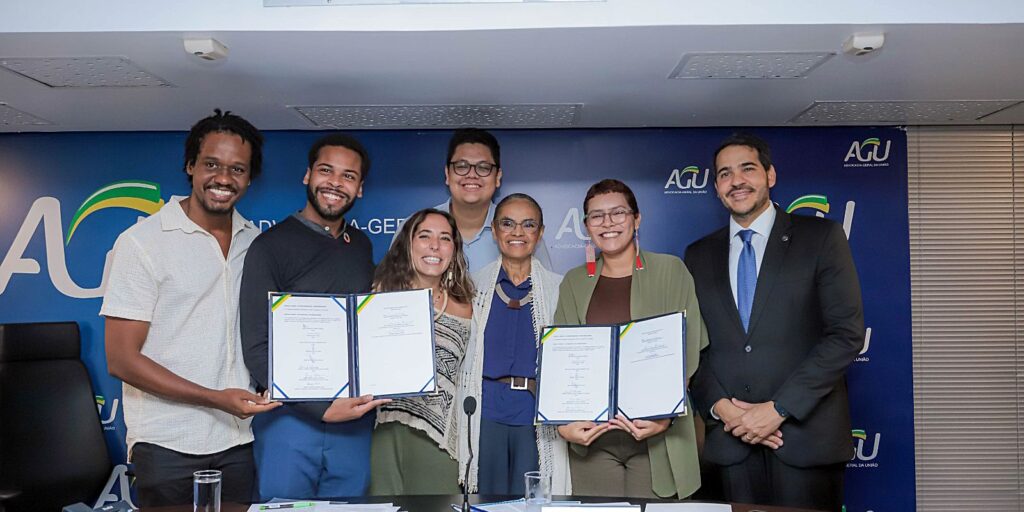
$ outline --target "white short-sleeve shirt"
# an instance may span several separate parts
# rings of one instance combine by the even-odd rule
[[[189,219],[179,204],[183,197],[172,197],[161,210],[124,231],[115,242],[111,267],[100,315],[149,322],[149,330],[141,353],[177,375],[209,389],[241,388],[251,390],[249,374],[244,364],[240,343],[239,298],[241,275],[246,251],[260,231],[235,210],[232,220],[232,238],[226,259],[215,237]],[[211,454],[253,441],[249,422],[217,409],[167,400],[123,383],[123,403],[129,453],[136,442],[146,442],[186,454]]]

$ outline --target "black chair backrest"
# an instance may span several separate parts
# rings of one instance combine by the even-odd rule
[[[61,506],[81,501],[92,505],[109,477],[112,469],[89,376],[80,358],[80,340],[78,323],[73,322],[0,324],[0,490],[16,492],[18,496],[1,504],[10,512],[21,510],[59,510]]]

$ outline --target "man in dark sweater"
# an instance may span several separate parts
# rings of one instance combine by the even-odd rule
[[[341,133],[322,137],[310,149],[304,182],[307,186],[307,203],[303,210],[286,218],[256,238],[245,259],[240,296],[242,343],[245,363],[259,391],[268,388],[268,340],[267,295],[270,291],[341,294],[370,291],[374,268],[371,243],[366,235],[346,222],[344,215],[362,195],[362,186],[371,165],[366,150],[356,139]],[[374,408],[388,400],[375,400],[368,395],[355,398],[340,398],[330,402],[290,402],[252,424],[260,500],[275,498],[322,498],[363,495],[369,484],[370,439],[374,423]]]

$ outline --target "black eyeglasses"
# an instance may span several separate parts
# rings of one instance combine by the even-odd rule
[[[524,232],[530,234],[536,233],[540,228],[540,223],[533,219],[526,219],[520,222],[517,222],[509,218],[502,218],[497,221],[497,227],[501,232],[508,233],[514,232],[517,226],[521,226]]]
[[[464,160],[458,160],[460,161],[449,162],[449,166],[456,175],[463,176],[467,176],[472,168],[479,177],[488,177],[497,167],[497,165],[487,162],[479,162],[475,164],[472,164]]]

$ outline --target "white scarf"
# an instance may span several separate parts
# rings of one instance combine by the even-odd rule
[[[473,318],[477,328],[468,345],[461,381],[461,393],[458,404],[467,396],[474,396],[480,404],[482,385],[482,374],[484,354],[484,334],[499,273],[501,269],[501,256],[499,259],[489,264],[473,275],[477,290],[473,303]],[[552,475],[552,495],[571,495],[571,482],[568,459],[568,445],[558,434],[555,426],[538,426],[536,429],[540,471]],[[546,270],[534,256],[531,260],[531,278],[533,296],[532,307],[532,317],[536,343],[538,347],[541,328],[552,323],[562,276]],[[467,438],[468,423],[464,414],[459,414],[459,474],[460,484],[468,485],[470,492],[477,492],[479,450],[480,412],[472,417],[472,437],[469,441],[473,448],[474,458],[470,468],[468,482],[464,482],[469,453],[467,443],[460,440]]]

